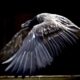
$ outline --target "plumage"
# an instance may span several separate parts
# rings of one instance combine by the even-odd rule
[[[23,28],[13,36],[13,38],[4,46],[0,52],[0,63],[6,60],[11,57],[15,52],[16,54],[16,52],[20,47],[21,46],[24,39],[28,33],[29,32],[29,28],[25,27],[27,28]]]
[[[47,66],[52,65],[50,64],[54,61],[54,57],[59,55],[61,52],[63,48],[67,47],[67,45],[71,45],[75,44],[77,39],[79,39],[79,37],[77,33],[78,32],[80,31],[80,28],[78,27],[68,19],[62,16],[55,14],[46,13],[42,13],[37,15],[33,19],[22,24],[23,29],[13,37],[11,42],[8,43],[5,48],[2,49],[8,51],[6,52],[1,52],[0,55],[2,54],[4,56],[1,56],[2,60],[2,64],[9,64],[5,70],[6,71],[11,71],[9,72],[14,73],[18,75],[20,74],[23,75],[32,74],[36,71],[34,70],[45,68]],[[7,55],[9,56],[5,59],[4,60],[5,55]],[[20,35],[20,39],[18,41],[18,39]],[[25,35],[22,33],[25,32]],[[14,48],[11,49],[11,47],[12,47]],[[8,47],[7,45],[9,45],[9,47]],[[8,50],[7,50],[8,48],[10,49]],[[8,52],[11,51],[13,52]],[[16,48],[15,46],[16,44]]]

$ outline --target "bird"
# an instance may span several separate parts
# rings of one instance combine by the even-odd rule
[[[80,37],[79,32],[80,34],[80,28],[70,20],[67,18],[61,15],[50,13],[40,13],[33,17],[32,19],[28,20],[21,24],[22,29],[14,35],[10,42],[1,50],[0,55],[0,61],[2,64],[3,65],[8,64],[6,68],[5,67],[5,72],[8,72],[13,73],[17,75],[25,75],[29,74],[29,75],[33,74],[37,70],[46,68],[46,67],[51,65],[54,60],[55,56],[58,56],[62,51],[65,47],[70,46],[76,43],[77,41]]]

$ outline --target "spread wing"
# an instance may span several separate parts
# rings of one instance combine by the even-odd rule
[[[2,62],[6,60],[12,56],[16,51],[17,53],[17,51],[21,46],[24,39],[27,34],[28,34],[29,30],[28,28],[24,28],[22,29],[14,35],[14,36],[11,40],[10,42],[9,40],[9,44],[8,42],[0,52],[0,62]]]
[[[41,36],[36,36],[35,32],[34,34],[31,34],[25,38],[22,45],[18,51],[10,58],[6,61],[4,62],[3,63],[3,64],[8,63],[9,63],[9,65],[6,69],[5,71],[11,71],[11,73],[14,73],[20,75],[18,74],[23,75],[30,74],[35,73],[33,72],[37,69],[45,68],[48,64],[49,66],[52,61],[53,60],[44,44],[43,43],[41,38],[39,37]]]
[[[38,26],[38,30],[36,30],[37,34],[37,35],[42,36],[43,41],[42,41],[45,45],[45,46],[49,52],[54,58],[55,55],[59,55],[60,52],[61,54],[62,49],[66,48],[67,47],[71,46],[77,43],[77,41],[80,37],[80,28],[78,27],[70,21],[67,21],[66,22],[65,17],[62,21],[60,20],[58,24],[58,22],[56,23],[51,23],[48,21],[49,22],[44,22],[38,25],[36,26]],[[63,21],[64,24],[62,24]],[[66,23],[68,22],[68,24]]]
[[[67,29],[65,25],[61,25],[60,23],[56,24],[57,23],[52,23],[48,21],[49,22],[43,22],[37,25],[35,25],[28,35],[28,37],[27,35],[23,41],[22,45],[19,49],[14,55],[4,62],[2,63],[4,64],[9,63],[8,67],[4,70],[6,71],[10,71],[8,72],[14,73],[18,75],[20,75],[33,74],[36,70],[44,68],[49,65],[51,65],[52,61],[54,61],[54,57],[60,54],[63,48],[64,48],[71,45],[75,44],[77,39],[78,39],[78,36],[76,34],[79,30],[80,32],[80,29],[71,24],[72,25],[67,25],[67,27],[70,27],[68,28]]]

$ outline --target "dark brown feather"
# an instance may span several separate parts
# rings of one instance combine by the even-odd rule
[[[14,35],[14,36],[3,48],[0,52],[0,62],[2,62],[6,60],[12,56],[14,53],[15,55],[15,53],[21,46],[24,39],[28,33],[29,32],[29,28],[24,28],[22,29]]]

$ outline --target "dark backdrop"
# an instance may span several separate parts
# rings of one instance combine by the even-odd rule
[[[48,0],[34,0],[36,1],[32,0],[24,0],[20,1],[22,0],[10,1],[4,1],[4,0],[1,2],[0,0],[0,50],[3,46],[3,44],[4,46],[6,42],[7,43],[11,38],[20,28],[21,23],[33,17],[39,13],[45,12],[59,14],[64,16],[68,18],[73,21],[73,22],[79,26],[80,26],[80,17],[79,6],[78,2],[75,1],[71,2],[67,0],[68,1],[64,1],[60,0],[61,1],[55,0],[50,1]]]
[[[5,1],[3,0],[3,2],[0,2],[1,6],[0,7],[0,49],[10,40],[15,33],[21,29],[21,23],[25,22],[26,20],[30,19],[39,13],[46,12],[55,14],[59,14],[64,16],[68,18],[72,21],[77,25],[80,26],[80,16],[79,7],[80,7],[78,3],[78,2],[75,1],[71,2],[67,0],[68,1],[63,1],[59,0],[61,1],[55,0],[57,1],[53,0],[52,1],[44,0],[45,1],[41,0],[40,1],[38,0],[37,1],[31,0],[33,1],[29,0],[24,0],[20,1],[22,0],[11,1],[13,0],[9,1]],[[79,55],[78,53],[77,55],[78,51],[74,51],[74,55],[72,51],[70,57],[71,56],[71,57],[67,58],[68,56],[66,54],[64,55],[65,57],[62,57],[62,59],[60,58],[61,61],[64,61],[62,62],[66,65],[64,66],[60,66],[61,69],[61,67],[64,68],[62,73],[64,74],[64,69],[69,75],[69,71],[74,74],[75,73],[79,73],[80,71],[79,69],[80,65],[78,65],[79,63]],[[58,66],[61,65],[58,61],[59,64],[57,64],[58,69],[57,67],[56,69],[52,72],[57,73],[56,70],[60,73],[61,73],[61,71]],[[76,66],[77,67],[74,67],[75,63],[77,63]],[[68,60],[69,62],[69,65],[68,62],[65,62]],[[66,67],[71,67],[67,69]],[[68,53],[69,56],[69,52],[65,52]],[[71,55],[72,55],[74,56],[73,58]],[[65,59],[66,57],[66,60],[63,59]],[[70,60],[71,58],[71,61],[69,61]],[[72,62],[72,67],[71,65]]]

